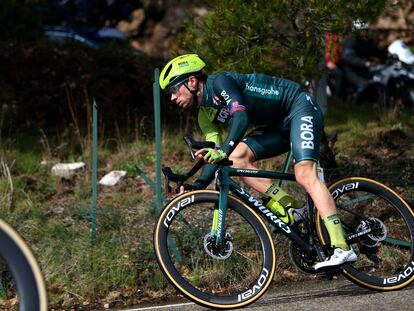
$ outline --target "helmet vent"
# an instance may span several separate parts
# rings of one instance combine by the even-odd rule
[[[171,71],[172,67],[172,64],[170,64],[168,68],[166,70],[164,76],[164,80],[165,78],[166,77],[168,76],[170,71]]]

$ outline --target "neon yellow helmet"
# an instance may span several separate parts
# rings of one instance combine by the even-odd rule
[[[168,62],[165,66],[161,72],[159,80],[160,87],[164,90],[165,88],[180,84],[189,77],[202,70],[206,65],[204,61],[200,59],[197,54],[185,54],[177,57]]]

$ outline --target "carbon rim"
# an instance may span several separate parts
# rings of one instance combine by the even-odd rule
[[[47,311],[47,298],[44,280],[40,269],[32,253],[27,245],[14,229],[0,219],[0,254],[12,275],[13,280],[15,283],[19,297],[19,310],[25,311],[34,310]]]
[[[354,238],[350,243],[358,255],[358,261],[351,265],[346,265],[342,270],[343,274],[352,281],[369,289],[386,291],[400,289],[410,284],[414,279],[414,256],[413,252],[414,246],[414,214],[409,206],[395,191],[380,183],[370,179],[354,177],[340,180],[329,187],[338,208],[338,212],[343,224],[345,232],[348,236],[355,236],[355,233],[361,233],[360,238]],[[317,232],[323,245],[329,244],[329,236],[318,213],[317,216]],[[378,226],[372,226],[371,237],[378,236],[376,241],[361,231],[361,219],[377,219],[373,223]]]
[[[231,234],[234,246],[234,252],[227,260],[218,263],[211,258],[206,259],[206,251],[197,252],[201,247],[199,243],[210,228],[205,229],[204,223],[194,228],[203,228],[198,236],[194,229],[187,229],[191,227],[187,223],[194,222],[195,218],[205,218],[207,224],[211,227],[211,219],[202,205],[208,206],[213,209],[217,205],[219,193],[215,191],[202,190],[187,193],[177,198],[166,206],[159,219],[154,232],[154,243],[155,253],[159,264],[167,279],[181,292],[188,298],[199,304],[209,307],[220,308],[238,308],[251,303],[256,300],[266,291],[272,280],[275,268],[275,259],[273,243],[269,232],[260,218],[248,207],[233,197],[229,197],[226,219],[227,229]],[[250,273],[249,269],[244,267],[242,263],[254,259],[256,255],[240,249],[240,239],[238,233],[244,232],[247,227],[237,227],[240,226],[249,226],[259,242],[255,252],[261,253],[260,261],[260,267],[252,281],[244,287],[231,280],[222,284],[231,284],[230,288],[223,288],[219,291],[204,283],[204,276],[219,282],[223,279],[221,274],[214,274],[215,270],[232,271],[228,275],[234,276],[233,270],[228,270],[238,266],[244,268],[243,272]],[[202,268],[199,274],[190,274],[195,270],[194,265],[183,267],[177,264],[177,257],[174,253],[174,247],[178,249],[182,257],[198,263]],[[181,232],[179,240],[171,235],[175,224],[178,228],[177,232]],[[182,242],[189,237],[191,240],[190,247],[184,248]],[[250,241],[243,246],[257,245]],[[202,265],[204,261],[209,264],[208,269]],[[184,232],[189,232],[193,230],[189,236],[185,237]],[[243,278],[238,278],[239,283],[247,281]],[[232,226],[236,218],[238,226]],[[192,210],[199,214],[192,214]],[[171,240],[175,246],[171,247]],[[214,265],[214,270],[209,266]],[[242,258],[248,258],[243,261]]]

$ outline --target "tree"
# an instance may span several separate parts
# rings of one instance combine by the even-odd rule
[[[367,22],[374,22],[387,5],[388,0],[361,0],[357,1],[341,0],[242,0],[211,0],[208,5],[208,13],[203,17],[195,18],[188,22],[186,26],[187,31],[183,34],[179,42],[180,53],[185,52],[196,52],[207,62],[209,70],[233,70],[241,72],[261,72],[283,76],[298,80],[313,76],[318,70],[318,64],[321,59],[324,44],[323,40],[325,32],[331,32],[339,34],[348,33],[352,28],[353,21],[357,19]]]
[[[187,31],[182,35],[178,46],[183,50],[178,53],[190,52],[199,54],[206,63],[209,71],[225,70],[243,72],[261,72],[285,77],[298,81],[310,80],[318,74],[321,69],[320,63],[323,56],[325,32],[329,32],[343,35],[351,31],[354,21],[374,23],[389,2],[385,0],[361,0],[357,1],[339,0],[210,0],[208,6],[208,12],[204,17],[191,19],[186,26]],[[322,137],[321,160],[325,168],[332,168],[336,166],[334,155],[328,145],[328,141],[324,132]]]

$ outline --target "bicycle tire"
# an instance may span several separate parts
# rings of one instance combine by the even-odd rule
[[[186,297],[196,303],[206,307],[221,309],[241,308],[257,300],[266,291],[272,280],[275,270],[275,251],[270,233],[260,217],[249,207],[235,197],[229,196],[226,217],[226,231],[232,234],[233,251],[227,259],[219,261],[211,257],[200,245],[204,236],[211,228],[212,220],[209,216],[210,210],[218,206],[219,192],[208,190],[199,190],[186,193],[176,198],[165,207],[158,220],[154,230],[154,250],[159,265],[167,280],[180,292]],[[222,275],[236,268],[242,270],[239,280],[233,280],[238,273],[230,273],[229,281]],[[170,244],[177,246],[182,250],[181,264],[178,259],[178,255],[173,253],[175,247]],[[243,270],[246,261],[254,272]],[[209,278],[214,280],[213,290],[205,279]],[[252,246],[253,253],[244,249]],[[238,235],[249,236],[247,241]],[[195,275],[198,270],[202,270],[200,276]],[[199,225],[190,227],[199,220]],[[244,287],[243,282],[249,282],[248,286]],[[226,284],[231,284],[229,288],[224,288]],[[183,226],[189,229],[183,231]],[[190,235],[184,233],[191,231]],[[251,231],[251,236],[246,234]],[[203,223],[202,219],[207,219]]]
[[[7,266],[8,270],[11,274],[14,282],[17,289],[19,310],[24,311],[47,311],[47,298],[44,280],[38,264],[28,246],[16,231],[4,221],[0,219],[0,255]]]
[[[358,254],[358,259],[355,263],[346,265],[341,268],[342,274],[354,283],[369,289],[379,291],[388,291],[401,289],[409,285],[414,279],[414,213],[410,207],[395,191],[381,183],[371,179],[358,177],[350,177],[337,181],[328,187],[336,203],[338,212],[342,222],[347,239],[353,238],[348,242]],[[316,218],[316,225],[319,238],[323,245],[329,245],[329,236],[317,211]],[[370,234],[365,234],[367,220],[371,229]]]

